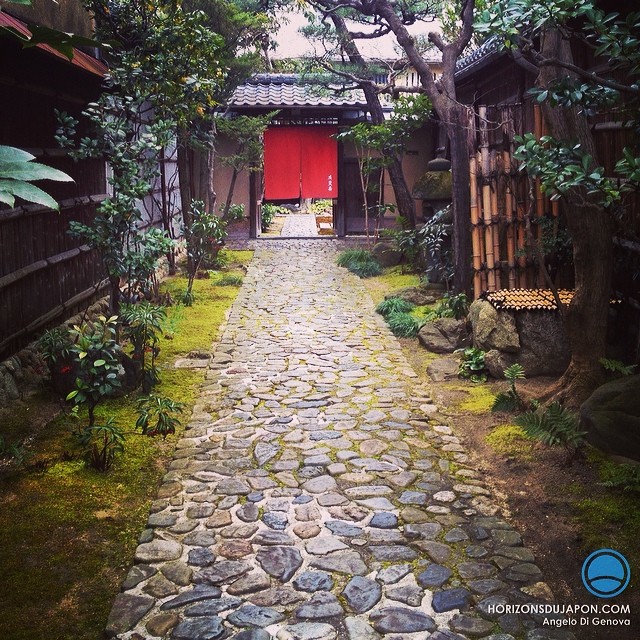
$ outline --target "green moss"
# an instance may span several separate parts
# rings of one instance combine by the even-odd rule
[[[585,551],[606,547],[616,549],[626,556],[632,567],[632,573],[640,567],[640,553],[637,542],[637,536],[640,529],[640,506],[635,496],[612,490],[603,495],[587,498],[576,503],[576,520],[580,523],[582,535],[582,546]]]
[[[479,414],[486,413],[490,411],[496,397],[487,386],[482,384],[475,384],[477,385],[466,387],[459,387],[468,393],[468,397],[459,404],[457,408],[462,411]]]
[[[497,452],[506,456],[527,459],[532,459],[535,443],[519,426],[510,424],[496,426],[485,438],[485,442],[493,449]]]
[[[420,285],[420,277],[416,274],[411,274],[403,273],[402,267],[385,268],[381,275],[370,278],[364,281],[367,288],[376,305],[382,301],[385,296],[395,290]]]
[[[71,432],[79,427],[87,416],[81,410],[77,418],[63,412],[40,430],[32,430],[31,456],[23,470],[0,474],[0,563],[3,569],[0,591],[3,613],[0,617],[0,637],[15,640],[43,640],[52,638],[90,640],[101,637],[111,605],[127,572],[159,482],[165,471],[182,430],[165,440],[145,437],[135,432],[136,412],[133,405],[137,392],[101,403],[95,412],[99,420],[113,417],[126,433],[126,450],[106,475],[85,467],[74,454]],[[195,282],[196,302],[192,308],[171,307],[168,315],[180,314],[174,330],[173,340],[162,340],[158,364],[162,381],[154,392],[187,403],[182,421],[186,423],[204,377],[203,370],[173,369],[175,358],[192,350],[208,350],[215,339],[237,292],[235,288],[213,286],[211,279],[202,279]],[[38,404],[21,405],[11,419],[17,426],[30,413],[38,412]],[[186,279],[177,276],[166,282],[164,289],[173,292],[185,291]],[[252,252],[230,252],[229,264],[249,261]]]

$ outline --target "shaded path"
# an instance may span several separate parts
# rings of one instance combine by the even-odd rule
[[[391,639],[450,640],[469,638],[556,640],[574,638],[570,633],[542,627],[542,621],[504,612],[503,605],[551,597],[530,550],[522,546],[520,535],[504,522],[450,427],[443,422],[426,389],[414,388],[416,376],[357,278],[336,267],[334,242],[291,240],[260,244],[213,357],[201,397],[158,494],[122,594],[117,597],[109,622],[108,634],[122,638],[277,640]]]

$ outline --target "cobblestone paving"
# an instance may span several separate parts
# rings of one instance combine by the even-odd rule
[[[294,237],[301,238],[318,236],[315,216],[312,214],[289,214],[286,218],[284,226],[281,233],[282,237]]]
[[[239,640],[452,640],[478,637],[493,640],[570,640],[573,634],[544,626],[542,620],[504,612],[503,605],[547,601],[552,598],[531,551],[522,545],[520,534],[502,519],[479,475],[468,464],[467,454],[405,359],[399,345],[378,316],[360,280],[335,266],[336,245],[330,241],[261,241],[219,344],[215,348],[200,398],[160,489],[135,555],[135,562],[113,607],[107,629],[109,637],[196,640],[231,638]]]

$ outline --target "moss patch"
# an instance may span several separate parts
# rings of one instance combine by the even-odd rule
[[[525,459],[532,459],[535,447],[535,443],[519,426],[510,424],[496,426],[485,438],[488,445],[497,452],[509,457],[517,457]]]
[[[40,429],[31,431],[30,457],[24,469],[0,472],[0,565],[3,569],[0,591],[3,613],[0,617],[0,637],[15,640],[75,639],[94,640],[101,637],[111,605],[127,572],[160,480],[165,472],[182,429],[165,441],[142,436],[134,431],[137,415],[133,406],[137,393],[103,402],[96,410],[98,421],[111,417],[127,432],[126,451],[116,461],[108,474],[101,474],[85,467],[75,454],[70,433],[83,423],[83,412],[76,418],[64,412]],[[158,364],[162,381],[154,391],[187,404],[181,420],[186,424],[205,372],[173,368],[173,361],[192,350],[208,350],[215,339],[238,289],[234,287],[216,287],[212,278],[195,282],[196,301],[193,307],[174,306],[167,311],[173,339],[162,339]],[[228,271],[242,273],[237,267],[248,262],[252,252],[229,252]],[[19,424],[25,417],[45,410],[32,402],[18,407],[11,424]],[[186,289],[186,279],[176,276],[162,286],[173,295]]]
[[[363,281],[376,305],[383,300],[386,295],[395,290],[407,287],[416,286],[420,285],[420,277],[416,274],[412,274],[404,273],[402,267],[385,268],[381,275],[373,277]]]
[[[459,387],[456,389],[464,390],[468,395],[457,407],[458,410],[476,414],[482,414],[490,411],[496,396],[485,384],[476,384],[476,385],[465,387]]]

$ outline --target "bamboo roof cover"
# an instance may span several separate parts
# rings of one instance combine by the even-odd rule
[[[480,296],[492,304],[497,310],[512,311],[553,311],[557,310],[557,306],[552,291],[548,289],[505,289],[494,292],[486,292]],[[558,295],[562,304],[567,305],[571,302],[574,294],[574,290],[562,289],[558,291]]]

